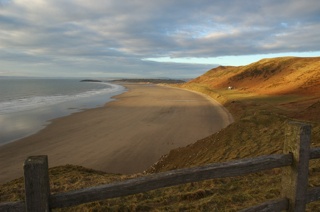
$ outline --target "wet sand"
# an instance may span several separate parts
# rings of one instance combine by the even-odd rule
[[[175,148],[185,146],[214,133],[227,126],[232,120],[230,114],[218,103],[196,93],[169,87],[140,84],[124,84],[130,91],[115,97],[116,101],[110,102],[99,108],[91,109],[53,120],[47,127],[35,134],[0,147],[0,184],[7,182],[23,175],[23,162],[28,156],[39,155],[48,155],[49,161],[49,167],[68,164],[80,165],[86,167],[113,173],[122,173],[127,174],[141,172],[151,166],[163,155]]]

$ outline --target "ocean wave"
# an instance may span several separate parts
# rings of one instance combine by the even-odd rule
[[[109,94],[115,92],[117,92],[123,90],[123,86],[107,83],[103,83],[108,85],[108,88],[99,89],[91,90],[84,92],[72,95],[64,95],[42,96],[36,96],[30,97],[11,100],[10,101],[0,102],[0,114],[6,114],[10,113],[26,111],[35,109],[46,106],[49,106],[69,101],[76,100],[97,95]]]

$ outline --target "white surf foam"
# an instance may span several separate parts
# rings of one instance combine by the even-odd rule
[[[0,114],[5,114],[17,112],[26,111],[38,108],[45,106],[48,106],[53,105],[72,100],[75,100],[84,98],[96,95],[104,94],[108,94],[119,91],[123,90],[123,86],[107,83],[103,83],[108,85],[108,88],[92,90],[81,93],[80,93],[73,95],[65,95],[43,96],[38,96],[16,99],[12,100],[3,102],[0,102]]]

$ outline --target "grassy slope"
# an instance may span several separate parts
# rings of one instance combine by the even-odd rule
[[[312,146],[320,146],[320,91],[319,87],[320,71],[320,58],[278,58],[276,59],[266,59],[250,65],[241,67],[219,67],[210,71],[191,82],[179,86],[184,88],[202,92],[216,99],[226,106],[234,116],[235,122],[219,132],[186,147],[173,150],[146,172],[150,173],[158,172],[210,163],[268,154],[281,153],[284,137],[284,126],[289,119],[296,119],[309,122],[313,125]],[[91,210],[128,211],[159,211],[163,210],[176,211],[180,210],[225,211],[233,211],[262,202],[268,199],[277,198],[280,194],[280,186],[281,170],[277,169],[241,177],[212,180],[164,189],[122,198],[88,204],[76,207],[70,210]],[[129,176],[108,174],[69,165],[62,167],[57,167],[50,170],[50,175],[52,192],[60,192],[125,179],[137,176]],[[0,201],[18,200],[23,198],[23,179],[18,179],[0,187]],[[318,160],[313,160],[310,167],[310,186],[320,186],[320,165]],[[314,211],[320,207],[320,203],[311,203],[308,211]],[[227,90],[227,86],[234,86],[235,90]]]

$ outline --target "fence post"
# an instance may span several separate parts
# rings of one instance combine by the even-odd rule
[[[24,163],[24,172],[25,186],[26,210],[27,212],[46,211],[50,211],[49,203],[50,187],[49,183],[48,166],[48,159],[46,155],[42,155],[38,156],[32,156],[28,157]]]
[[[292,211],[299,212],[305,211],[306,206],[307,202],[306,199],[307,195],[308,179],[309,157],[310,142],[311,136],[311,126],[307,124],[298,122],[289,122],[286,127],[284,147],[284,153],[286,154],[291,153],[293,158],[293,162],[291,166],[284,167],[282,170],[282,196],[289,200],[289,206],[288,211]]]

